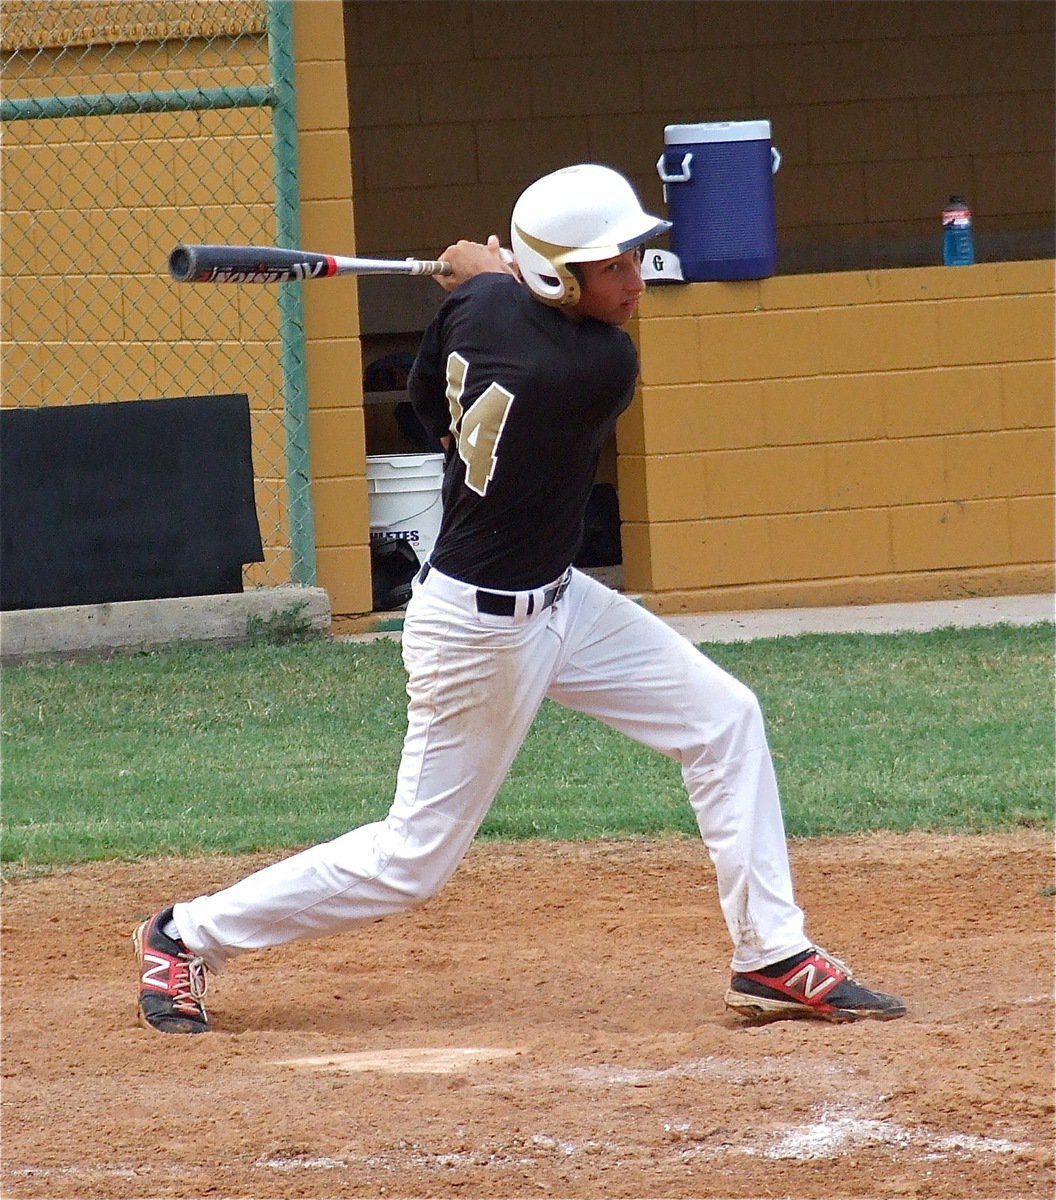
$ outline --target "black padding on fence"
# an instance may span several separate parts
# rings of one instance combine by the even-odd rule
[[[0,609],[18,609],[242,592],[242,564],[264,560],[255,504],[248,397],[243,393],[3,411],[0,415]]]

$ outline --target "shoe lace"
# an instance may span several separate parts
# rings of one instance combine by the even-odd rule
[[[853,972],[849,965],[820,946],[814,945],[814,952],[819,956],[823,958],[833,965],[846,975],[847,980],[854,980]]]
[[[207,980],[204,959],[199,956],[180,953],[178,966],[174,965],[170,977],[170,993],[173,1006],[191,1014],[201,1016],[204,1012],[203,1001],[207,992]]]

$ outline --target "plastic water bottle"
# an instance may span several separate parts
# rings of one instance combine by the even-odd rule
[[[972,213],[963,197],[953,195],[942,212],[943,240],[943,261],[945,266],[959,266],[972,265],[975,261],[974,240],[972,230]]]

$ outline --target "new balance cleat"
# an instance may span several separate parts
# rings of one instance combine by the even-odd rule
[[[138,1019],[141,1025],[163,1033],[196,1034],[209,1031],[208,1017],[203,1002],[206,992],[206,969],[203,959],[192,954],[181,940],[169,937],[162,931],[173,915],[170,907],[139,925],[132,935],[139,966],[139,986]]]
[[[890,1020],[904,1016],[907,1011],[902,999],[866,988],[854,980],[850,968],[824,951],[815,947],[773,966],[750,972],[734,973],[725,996],[726,1007],[757,1022],[786,1018],[812,1018],[838,1022],[847,1022],[861,1019]]]

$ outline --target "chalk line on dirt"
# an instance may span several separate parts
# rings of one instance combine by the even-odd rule
[[[515,1048],[479,1047],[447,1047],[443,1048],[398,1048],[277,1060],[277,1065],[304,1069],[354,1073],[371,1071],[394,1074],[449,1074],[468,1069],[474,1066],[516,1057],[521,1051]]]
[[[735,1152],[773,1159],[794,1160],[832,1159],[868,1146],[887,1146],[897,1149],[918,1150],[927,1158],[944,1157],[948,1155],[1003,1154],[1029,1149],[1027,1145],[1002,1138],[984,1137],[960,1133],[938,1135],[921,1128],[909,1129],[887,1120],[863,1116],[847,1108],[824,1106],[814,1122],[776,1132],[761,1146],[745,1145],[734,1147]]]

